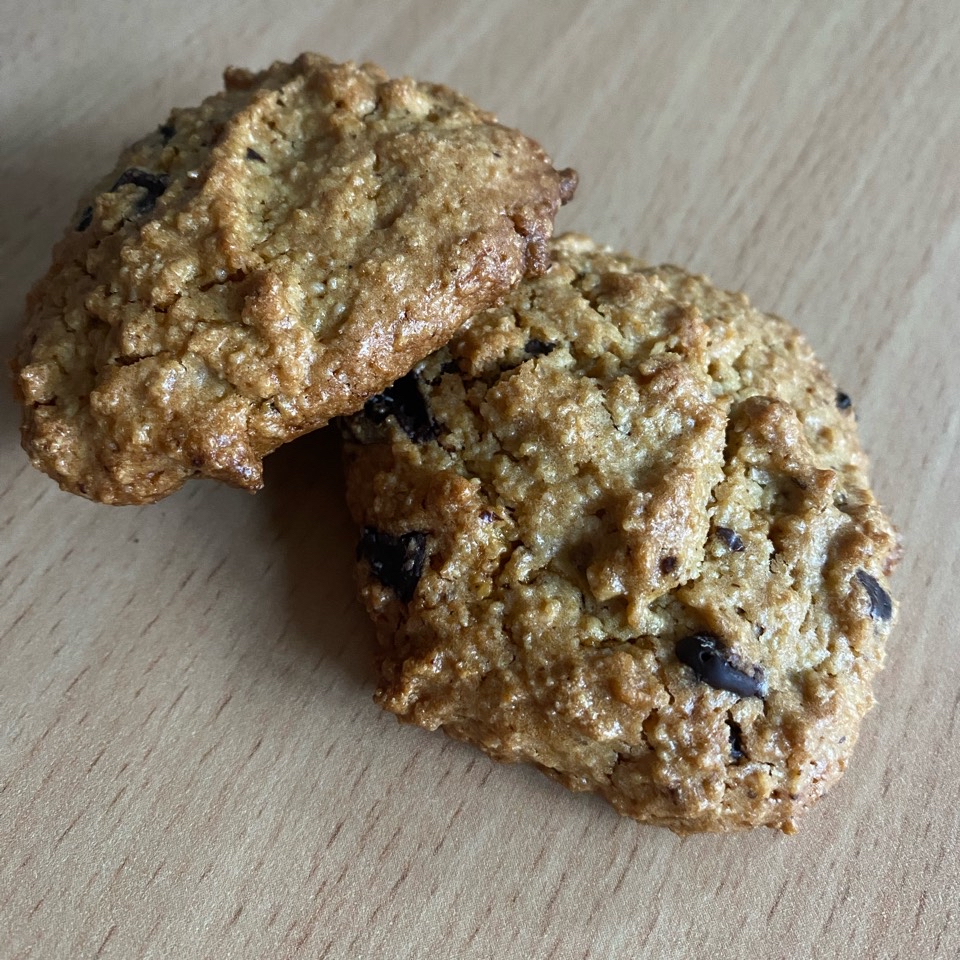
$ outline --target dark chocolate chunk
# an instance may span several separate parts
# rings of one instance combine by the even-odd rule
[[[167,143],[174,136],[176,131],[174,125],[169,123],[159,125],[158,131],[163,138],[164,143]]]
[[[837,391],[835,401],[836,405],[839,410],[844,411],[848,410],[852,406],[852,401],[849,395],[841,391]]]
[[[252,148],[248,147],[246,153],[246,159],[259,162],[264,163],[266,162],[264,157],[258,152]]]
[[[874,619],[886,621],[890,620],[893,610],[892,600],[876,578],[860,568],[856,573],[856,579],[862,584],[868,595],[870,602],[870,616]]]
[[[400,600],[406,603],[412,599],[423,571],[426,553],[426,533],[415,531],[397,536],[379,531],[372,527],[365,527],[357,550],[358,558],[368,561],[373,574],[379,582],[395,591]]]
[[[713,687],[731,692],[743,697],[752,696],[762,698],[767,694],[762,668],[752,667],[750,673],[743,669],[739,658],[716,637],[709,634],[694,634],[681,639],[676,646],[676,654],[679,660],[692,669],[699,679]]]
[[[441,366],[438,375],[425,381],[431,386],[435,386],[439,384],[445,374],[452,373],[458,373],[459,369],[455,360],[447,360]]]
[[[93,216],[93,206],[87,206],[81,213],[80,218],[76,227],[77,232],[83,232],[91,225]]]
[[[525,345],[525,352],[535,356],[540,356],[549,354],[557,347],[557,343],[553,342],[547,342],[534,338],[530,338]]]
[[[737,722],[728,716],[726,721],[729,731],[730,758],[732,762],[737,762],[745,756],[745,751],[743,745],[743,737],[742,730]]]
[[[157,174],[137,168],[130,168],[123,172],[108,192],[114,192],[124,185],[131,184],[146,190],[146,194],[138,200],[135,206],[135,213],[140,216],[150,212],[155,205],[157,200],[165,191],[169,183],[169,176],[162,174]]]
[[[419,388],[416,375],[410,372],[398,380],[390,387],[382,393],[369,398],[364,405],[364,415],[377,424],[382,423],[388,416],[393,415],[399,425],[414,443],[423,443],[435,438],[436,428],[430,416],[426,402]]]
[[[676,557],[668,555],[663,557],[660,561],[660,570],[662,575],[669,575],[676,569],[678,562]]]
[[[714,531],[716,537],[730,550],[734,552],[741,552],[746,548],[740,536],[733,530],[727,527],[717,526]]]

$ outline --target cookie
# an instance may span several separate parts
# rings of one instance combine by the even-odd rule
[[[674,266],[650,267],[571,235],[553,242],[554,265],[544,277],[522,283],[502,304],[473,318],[450,342],[343,424],[350,510],[363,531],[357,555],[361,597],[377,626],[381,682],[375,699],[400,719],[471,742],[499,761],[528,761],[573,790],[599,792],[625,815],[687,833],[767,825],[793,832],[796,818],[834,783],[847,765],[896,612],[885,582],[899,555],[897,535],[871,494],[852,409],[799,333],[784,321]]]
[[[574,193],[575,173],[555,170],[539,145],[445,87],[388,77],[374,65],[337,64],[321,56],[305,54],[291,64],[277,63],[259,74],[232,68],[225,73],[225,90],[192,109],[174,110],[166,124],[124,152],[113,171],[81,202],[47,273],[28,296],[26,329],[14,367],[24,410],[22,440],[33,462],[68,490],[107,503],[143,503],[168,495],[191,477],[211,477],[255,491],[261,485],[262,457],[286,441],[358,408],[448,339],[466,318],[495,302],[523,277],[541,274],[548,264],[546,245],[558,207]]]

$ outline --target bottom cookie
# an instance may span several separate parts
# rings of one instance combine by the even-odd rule
[[[401,719],[475,744],[497,760],[530,762],[571,789],[597,792],[628,816],[685,833],[766,825],[793,832],[797,817],[834,783],[846,767],[896,613],[884,582],[899,557],[897,535],[871,495],[849,398],[837,390],[804,339],[785,322],[674,267],[649,268],[574,236],[553,241],[554,264],[545,277],[521,284],[500,307],[478,315],[447,345],[343,423],[350,509],[363,530],[358,551],[360,594],[378,629],[381,682],[375,699]]]

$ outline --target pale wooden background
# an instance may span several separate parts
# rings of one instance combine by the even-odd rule
[[[453,84],[544,142],[559,162],[579,168],[583,186],[560,222],[650,259],[684,262],[797,322],[856,401],[879,492],[905,534],[907,554],[894,583],[904,606],[877,697],[848,776],[792,839],[773,833],[684,839],[619,818],[599,800],[572,796],[529,769],[501,767],[440,735],[400,727],[372,705],[371,630],[351,596],[354,532],[344,515],[336,438],[322,433],[272,456],[260,497],[198,483],[153,508],[102,508],[68,496],[30,468],[18,448],[14,405],[0,405],[0,957],[270,957],[956,957],[960,948],[960,711],[956,601],[960,565],[960,3],[816,2],[355,2],[15,2],[3,0],[0,30],[2,353],[10,356],[26,287],[41,270],[81,188],[110,166],[121,145],[216,87],[223,64],[261,65],[309,48]]]

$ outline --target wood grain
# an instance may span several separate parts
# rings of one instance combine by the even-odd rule
[[[62,494],[19,452],[14,404],[0,408],[0,958],[273,957],[956,957],[960,951],[960,705],[954,592],[960,576],[960,5],[944,2],[539,2],[287,2],[281,9],[250,0],[48,3],[5,6],[0,32],[1,352],[10,356],[27,287],[42,270],[80,190],[109,166],[122,144],[217,86],[222,65],[259,66],[309,48],[452,84],[541,140],[560,163],[578,167],[583,185],[560,222],[652,260],[683,262],[788,317],[805,331],[857,404],[879,494],[903,531],[907,553],[893,584],[902,600],[901,621],[849,774],[791,839],[774,833],[684,839],[621,819],[598,800],[570,795],[529,769],[501,767],[442,736],[400,727],[372,705],[371,630],[352,597],[353,532],[343,510],[336,437],[322,431],[271,456],[260,497],[199,483],[150,508],[103,508]]]

